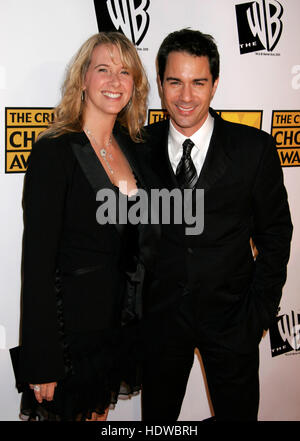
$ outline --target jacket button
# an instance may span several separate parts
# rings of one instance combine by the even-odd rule
[[[193,254],[193,249],[189,247],[187,250],[189,254]]]

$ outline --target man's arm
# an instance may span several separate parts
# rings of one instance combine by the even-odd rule
[[[256,266],[255,275],[253,283],[253,292],[261,318],[264,329],[268,329],[277,312],[282,293],[282,289],[286,279],[287,269],[287,265],[289,258],[293,226],[292,225],[286,190],[283,181],[283,175],[274,140],[271,136],[267,136],[264,150],[257,173],[253,193],[253,221],[254,225],[253,240],[258,251],[258,255],[256,259]]]

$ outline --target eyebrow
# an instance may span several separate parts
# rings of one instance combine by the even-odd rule
[[[174,77],[168,77],[164,80],[167,81],[179,81],[181,82],[182,80],[178,78]],[[198,81],[208,81],[208,78],[195,78],[192,80],[193,82]]]
[[[108,67],[109,69],[110,65],[103,63],[101,63],[97,65],[93,68],[96,69],[100,67],[100,66],[104,67]],[[129,68],[123,65],[122,64],[121,69],[125,69],[129,70]]]
[[[94,67],[95,69],[101,66],[108,67],[110,66],[107,64],[101,63],[99,64]]]

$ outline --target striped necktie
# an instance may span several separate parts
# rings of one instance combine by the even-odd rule
[[[196,183],[198,178],[195,166],[192,160],[191,155],[191,151],[194,145],[193,141],[186,139],[183,144],[183,153],[179,163],[176,170],[176,175],[179,186],[183,189],[188,188],[192,189]]]

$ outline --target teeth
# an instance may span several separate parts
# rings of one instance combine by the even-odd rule
[[[104,96],[108,96],[110,98],[118,98],[122,95],[120,93],[104,92],[103,93]]]
[[[194,109],[194,107],[188,107],[190,108],[178,106],[179,110],[184,111],[190,111]]]

